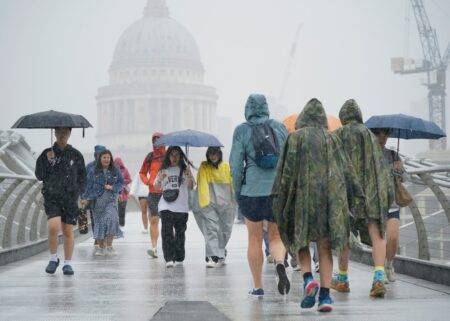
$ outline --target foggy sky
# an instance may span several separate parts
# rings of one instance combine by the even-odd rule
[[[298,112],[312,96],[320,98],[329,114],[337,115],[342,103],[349,98],[355,98],[361,106],[365,119],[374,114],[401,112],[428,118],[428,108],[426,100],[427,90],[419,81],[424,75],[399,76],[390,71],[390,58],[403,56],[405,45],[405,0],[225,0],[167,0],[171,15],[192,33],[197,42],[206,72],[205,83],[216,88],[219,96],[218,114],[232,118],[235,124],[242,121],[245,101],[249,93],[258,92],[274,97],[278,96],[291,45],[298,23],[303,22],[297,56],[292,68],[292,75],[286,91],[286,104],[290,113]],[[142,16],[146,0],[0,0],[0,110],[0,129],[8,129],[21,115],[51,109],[83,114],[96,126],[96,106],[95,97],[98,87],[108,84],[108,70],[117,40],[127,27]],[[437,29],[442,55],[450,39],[450,0],[424,0],[433,27]],[[34,150],[39,151],[49,145],[49,131],[21,130]],[[88,129],[85,140],[81,139],[81,130],[73,130],[71,143],[83,151],[91,150],[95,142],[95,129]],[[423,58],[413,15],[411,15],[409,50],[411,58]],[[414,141],[401,144],[409,154],[426,149],[427,143]]]

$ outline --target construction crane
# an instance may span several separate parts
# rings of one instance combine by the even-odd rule
[[[303,26],[303,23],[299,23],[295,36],[294,40],[292,44],[288,61],[284,74],[282,83],[279,96],[278,99],[278,103],[283,105],[284,101],[286,88],[290,78],[291,74],[292,66],[296,56],[298,43],[300,38],[300,33]]]
[[[414,14],[417,26],[424,58],[420,61],[416,61],[408,58],[391,58],[391,68],[395,73],[404,74],[426,73],[427,78],[424,84],[428,89],[429,119],[433,121],[446,133],[446,111],[445,107],[446,85],[446,72],[450,57],[450,42],[442,58],[441,55],[436,30],[432,28],[422,0],[410,0]],[[447,140],[444,138],[437,141],[430,141],[430,150],[447,149]]]

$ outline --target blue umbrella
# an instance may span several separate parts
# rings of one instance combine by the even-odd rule
[[[187,130],[179,131],[166,134],[160,138],[155,142],[155,146],[182,146],[187,148],[190,147],[223,147],[220,141],[213,135],[206,133],[194,130]]]
[[[420,118],[410,116],[402,114],[397,114],[393,115],[386,115],[374,116],[367,120],[365,126],[371,129],[388,129],[390,133],[389,137],[401,139],[438,139],[446,137],[446,133],[433,122],[424,120]]]
[[[413,139],[439,139],[447,136],[446,135],[441,128],[440,128],[433,122],[410,116],[401,114],[394,115],[386,115],[374,116],[367,120],[365,124],[368,128],[390,129],[390,138]]]

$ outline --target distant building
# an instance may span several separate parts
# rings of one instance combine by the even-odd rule
[[[215,88],[203,84],[205,70],[202,64],[197,44],[189,31],[171,17],[165,0],[148,0],[142,17],[125,30],[116,46],[112,63],[109,70],[109,85],[99,88],[97,98],[97,141],[111,149],[115,154],[119,154],[133,171],[137,170],[144,157],[151,147],[150,138],[153,132],[158,131],[165,133],[188,128],[216,134],[217,122],[216,110],[218,97]]]

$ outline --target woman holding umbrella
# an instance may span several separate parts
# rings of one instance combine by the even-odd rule
[[[386,160],[392,169],[392,173],[396,188],[396,201],[386,215],[386,240],[387,244],[386,253],[386,260],[385,269],[388,282],[394,282],[396,278],[393,263],[398,247],[399,240],[400,214],[400,208],[409,204],[412,200],[410,195],[402,185],[404,171],[403,164],[399,155],[399,151],[400,139],[440,139],[446,136],[445,132],[433,122],[419,118],[402,114],[396,114],[392,115],[385,115],[373,116],[366,122],[366,126],[376,135]],[[390,150],[385,147],[388,138],[398,138],[397,151]]]
[[[188,191],[193,189],[195,182],[191,172],[188,166],[191,164],[179,146],[170,146],[167,151],[162,164],[155,181],[155,188],[162,188],[162,197],[159,202],[158,207],[162,223],[161,231],[162,237],[162,247],[167,269],[176,265],[182,265],[185,258],[185,233],[187,226],[189,203]]]

